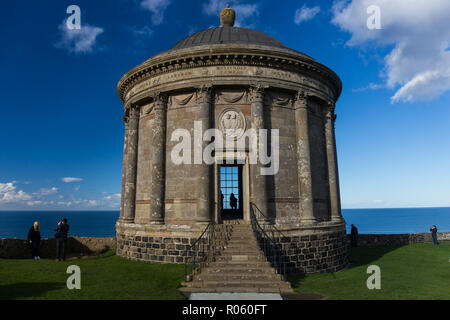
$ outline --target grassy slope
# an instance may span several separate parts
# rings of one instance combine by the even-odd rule
[[[57,262],[49,260],[14,260],[0,259],[0,299],[158,299],[165,300],[184,299],[177,289],[184,277],[184,265],[160,265],[131,261],[115,256],[112,251],[101,256],[84,259],[77,259],[65,262]],[[399,247],[386,246],[353,248],[350,252],[350,260],[352,264],[348,269],[337,273],[289,277],[297,293],[317,293],[331,299],[450,299],[450,243],[443,243],[440,247],[429,244],[421,244]],[[67,276],[66,267],[73,264],[80,266],[82,290],[67,290],[66,285]],[[382,290],[367,290],[366,281],[369,276],[366,272],[368,266],[374,264],[381,267]]]
[[[164,300],[184,299],[177,289],[184,276],[184,265],[158,265],[126,260],[117,256],[111,251],[103,255],[86,259],[77,259],[64,262],[57,262],[50,260],[12,260],[0,259],[0,299],[141,299]],[[66,281],[70,275],[65,273],[68,265],[78,265],[81,269],[81,290],[67,290]]]
[[[389,246],[352,248],[350,252],[350,259],[351,265],[349,269],[333,274],[323,274],[293,277],[289,278],[296,292],[301,293],[318,293],[329,299],[367,299],[371,300],[382,299],[398,299],[402,300],[411,299],[450,299],[450,243],[444,243],[439,246],[427,243],[399,247]],[[366,273],[368,265],[378,265],[381,269],[381,290],[368,290],[366,284],[367,279],[370,275]]]

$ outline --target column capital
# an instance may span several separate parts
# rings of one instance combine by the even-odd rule
[[[124,124],[128,124],[129,120],[129,116],[128,115],[124,115],[123,117],[122,115],[122,119],[124,123]]]
[[[211,102],[213,86],[210,84],[206,85],[203,85],[196,90],[196,95],[197,103],[209,103]]]
[[[299,90],[296,94],[294,100],[294,105],[295,109],[303,108],[306,109],[308,108],[308,99],[310,96],[307,92],[303,90]]]
[[[168,95],[164,93],[159,92],[155,92],[152,96],[155,106],[154,105],[155,110],[156,108],[160,108],[167,105],[168,101]]]
[[[251,86],[250,87],[249,89],[250,99],[252,103],[257,102],[264,102],[264,98],[265,92],[268,87],[269,86],[265,86],[259,83],[256,84]]]
[[[137,105],[131,105],[127,118],[128,116],[129,120],[131,118],[139,118],[140,114],[140,107]]]

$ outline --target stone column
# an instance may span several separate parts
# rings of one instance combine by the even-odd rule
[[[263,167],[259,160],[259,148],[264,147],[267,141],[260,141],[259,136],[259,129],[265,129],[264,118],[264,101],[265,89],[261,86],[256,86],[251,88],[250,87],[251,109],[251,125],[258,137],[258,145],[254,146],[257,150],[258,157],[257,164],[250,164],[251,186],[250,191],[252,196],[251,197],[256,205],[266,217],[267,219],[265,223],[269,222],[271,215],[268,211],[267,185],[266,176],[260,174]]]
[[[167,96],[163,94],[157,93],[154,97],[154,105],[153,109],[154,115],[154,120],[152,128],[152,135],[151,174],[150,208],[150,223],[158,225],[164,224],[165,196],[165,172],[166,138],[166,120],[167,100]]]
[[[134,222],[135,212],[136,187],[137,169],[138,141],[139,118],[140,112],[138,106],[131,106],[129,113],[129,117],[127,125],[126,136],[126,149],[125,181],[123,201],[123,215],[122,220],[126,222]]]
[[[200,180],[199,184],[197,186],[197,197],[198,201],[197,210],[197,215],[196,219],[198,222],[209,223],[211,220],[212,205],[211,207],[211,196],[213,169],[213,165],[208,165],[203,160],[201,164],[195,164],[198,168],[197,173]],[[203,86],[197,90],[197,102],[199,106],[199,115],[197,121],[202,121],[202,134],[212,127],[211,114],[211,98],[212,86]],[[204,141],[202,136],[201,148],[202,152],[212,142]],[[200,147],[199,145],[194,147]]]
[[[120,219],[123,219],[124,211],[125,190],[126,171],[127,157],[127,149],[128,129],[128,125],[129,119],[128,115],[124,115],[122,119],[123,119],[125,126],[124,146],[123,155],[122,179],[121,192],[120,214]]]
[[[338,222],[342,220],[339,185],[338,172],[337,159],[335,137],[335,131],[334,124],[336,117],[334,113],[335,108],[334,103],[330,102],[326,111],[325,116],[325,128],[326,148],[327,156],[328,172],[329,182],[330,198],[331,220]]]
[[[295,113],[297,148],[298,180],[300,204],[300,220],[304,223],[313,223],[317,221],[314,215],[313,204],[312,179],[311,170],[310,147],[309,143],[308,112],[309,114],[308,105],[308,97],[306,93],[302,91],[299,91],[296,97],[294,107]]]

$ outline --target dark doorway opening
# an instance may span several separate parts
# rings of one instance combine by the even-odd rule
[[[221,201],[220,208],[222,220],[243,219],[243,206],[242,183],[242,165],[220,165],[220,179],[219,183],[220,187],[220,195]]]

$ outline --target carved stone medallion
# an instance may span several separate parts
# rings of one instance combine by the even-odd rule
[[[244,115],[239,111],[232,108],[228,108],[223,111],[219,117],[219,128],[224,136],[229,139],[237,139],[241,137],[244,133],[246,128],[246,123]]]

